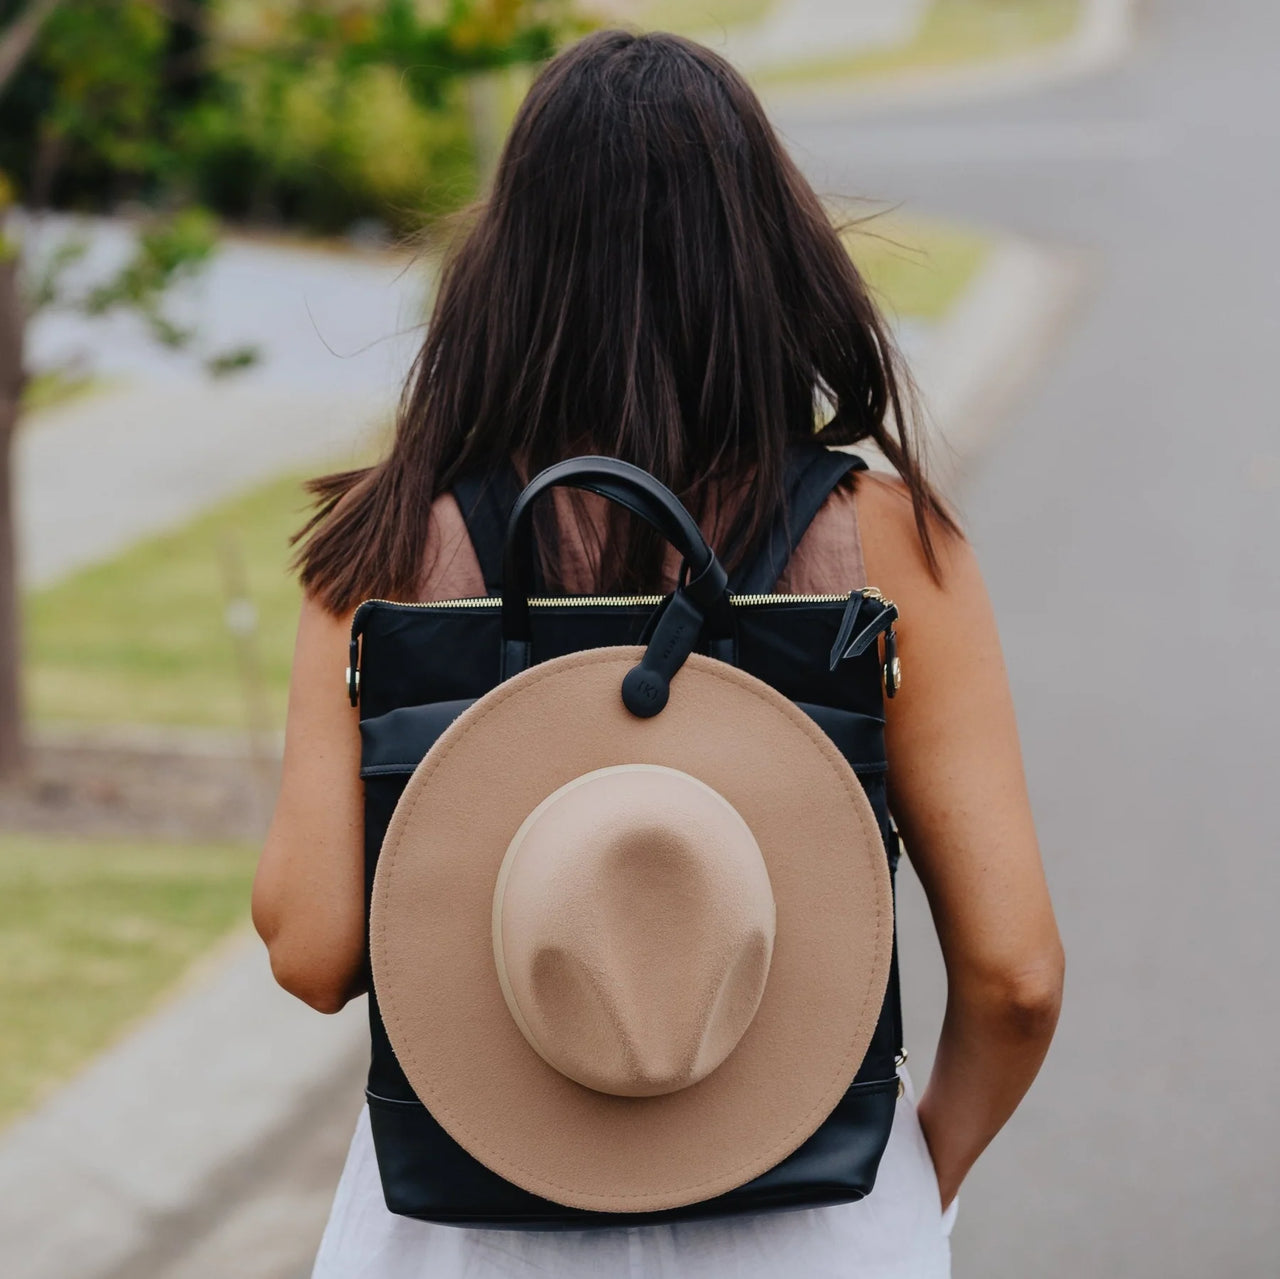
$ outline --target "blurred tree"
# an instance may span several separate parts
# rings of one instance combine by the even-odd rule
[[[368,217],[409,229],[464,202],[474,190],[478,155],[491,140],[477,133],[468,101],[470,87],[482,74],[545,59],[566,35],[579,28],[568,0],[344,0],[317,5],[278,0],[268,4],[219,6],[211,52],[219,73],[213,91],[182,123],[187,171],[201,200],[233,216],[303,222],[323,231],[337,231]]]
[[[133,257],[111,278],[78,284],[83,248],[71,240],[25,276],[9,210],[18,204],[110,209],[126,198],[180,206],[202,197],[230,214],[303,215],[331,230],[367,213],[396,224],[455,206],[470,194],[459,177],[474,149],[460,89],[472,74],[544,59],[576,24],[569,0],[0,0],[0,774],[13,768],[22,756],[19,601],[14,538],[12,446],[27,378],[23,331],[32,313],[52,306],[95,316],[126,308],[140,317],[155,340],[172,348],[190,345],[194,333],[172,320],[163,302],[170,287],[199,270],[214,250],[213,220],[194,210],[158,219],[142,228]],[[205,365],[215,376],[246,366],[255,354],[243,349],[212,354]]]
[[[0,18],[9,24],[0,31],[0,90],[24,60],[46,20],[57,6],[61,0],[31,0],[27,3],[6,3],[0,11]]]
[[[11,191],[0,173],[0,776],[22,762],[24,739],[21,689],[20,596],[15,531],[13,441],[21,420],[24,390],[29,380],[23,333],[32,316],[51,309],[98,317],[125,311],[138,317],[154,342],[176,351],[194,346],[198,337],[195,327],[175,321],[164,303],[175,286],[200,274],[216,251],[217,231],[213,217],[197,208],[154,219],[140,226],[131,254],[112,272],[90,279],[81,268],[88,242],[73,235],[62,239],[36,263],[22,262],[21,235],[12,229]],[[258,354],[254,347],[242,346],[205,353],[202,364],[209,375],[218,378],[255,364]]]
[[[125,199],[200,201],[232,217],[303,223],[330,232],[371,216],[402,227],[458,206],[474,188],[475,151],[492,147],[492,139],[472,137],[474,112],[468,110],[469,85],[485,73],[542,60],[567,35],[581,28],[569,0],[61,0],[30,45],[30,57],[0,100],[0,167],[10,172],[25,203],[106,210]],[[0,20],[15,3],[0,0]]]
[[[20,614],[14,522],[13,439],[21,418],[23,393],[28,380],[24,336],[29,318],[45,308],[61,308],[95,316],[126,309],[140,316],[154,340],[173,349],[191,344],[195,332],[171,320],[163,300],[174,284],[200,271],[215,249],[214,221],[195,209],[142,227],[133,254],[115,273],[93,281],[75,283],[73,270],[84,254],[84,244],[73,238],[63,241],[32,274],[22,272],[21,237],[13,233],[14,184],[0,168],[0,774],[11,770],[23,756],[23,725],[20,671]],[[59,92],[43,101],[29,80],[25,107],[42,106],[25,176],[39,203],[61,152],[70,145],[99,156],[116,173],[144,172],[149,156],[143,126],[153,108],[163,58],[186,53],[153,5],[102,0],[59,5],[58,0],[35,0],[25,5],[3,3],[0,12],[0,94],[19,88],[25,63],[39,50]],[[255,353],[245,349],[216,353],[205,363],[217,375],[251,363]]]
[[[8,241],[0,237],[0,775],[8,771],[19,761],[22,751],[22,708],[20,688],[20,631],[17,600],[14,493],[12,470],[12,441],[19,417],[24,380],[23,312],[19,296],[17,253]],[[5,192],[0,189],[0,203],[5,199]]]
[[[164,58],[171,24],[149,0],[63,0],[46,21],[0,104],[0,163],[16,183],[24,203],[38,207],[50,202],[95,207],[145,193],[149,178],[163,159],[164,142],[155,125],[165,106]]]

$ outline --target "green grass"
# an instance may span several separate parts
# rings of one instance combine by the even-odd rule
[[[908,320],[939,321],[973,280],[989,252],[989,242],[983,235],[969,229],[940,222],[877,217],[852,225],[843,232],[846,245],[881,305],[891,314]]]
[[[113,1040],[125,1026],[147,1011],[198,955],[245,918],[255,852],[246,847],[71,840],[0,834],[0,1122],[25,1108]]]
[[[999,60],[1065,39],[1075,28],[1080,16],[1080,0],[934,0],[913,39],[902,45],[769,71],[763,79],[775,82],[813,79],[876,80],[904,73],[945,69],[959,64]]]
[[[228,596],[225,559],[229,553],[240,563],[258,616],[257,647],[268,724],[282,728],[300,591],[287,571],[289,535],[300,525],[306,505],[300,477],[289,475],[200,516],[177,531],[144,542],[101,565],[88,568],[30,597],[27,609],[28,698],[37,720],[97,724],[122,722],[236,728],[247,724],[246,698],[235,647],[225,621]],[[883,304],[896,316],[927,321],[940,318],[973,278],[987,251],[986,241],[975,232],[935,223],[876,217],[845,232],[852,254]]]
[[[759,21],[776,4],[776,0],[672,0],[647,0],[634,6],[634,13],[627,15],[630,22],[645,29],[672,31],[688,35],[704,35],[717,29]]]
[[[113,380],[92,375],[75,375],[55,369],[37,373],[30,378],[23,390],[21,405],[23,412],[29,414],[56,407],[99,393],[110,388]]]
[[[257,643],[271,722],[281,725],[300,593],[287,571],[289,535],[302,523],[305,500],[300,477],[286,477],[212,510],[173,533],[146,541],[103,564],[88,568],[30,597],[27,606],[28,698],[36,719],[91,723],[123,722],[234,727],[246,724],[246,694],[238,671],[236,647],[226,625],[228,556],[241,565],[258,617]]]

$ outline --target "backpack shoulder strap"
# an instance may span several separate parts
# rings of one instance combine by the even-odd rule
[[[509,517],[522,488],[514,467],[509,463],[496,471],[460,477],[451,489],[459,507],[489,595],[501,594],[504,541]]]
[[[795,445],[788,449],[785,480],[786,502],[754,556],[750,556],[731,576],[730,589],[736,594],[764,594],[773,591],[793,552],[832,490],[852,471],[868,469],[858,456],[814,443]],[[509,518],[523,486],[513,465],[508,463],[494,472],[464,476],[455,482],[452,491],[461,511],[489,595],[501,594],[504,541]],[[544,589],[544,576],[540,569],[536,574],[536,589]]]
[[[863,459],[851,453],[833,450],[815,442],[791,446],[787,454],[786,502],[754,556],[749,557],[731,576],[730,589],[736,594],[766,594],[772,592],[785,569],[792,553],[832,491],[848,473],[868,469]]]
[[[509,461],[495,471],[462,477],[453,484],[452,492],[461,512],[470,541],[479,563],[487,595],[501,595],[505,538],[512,511],[524,487],[514,466]],[[535,560],[534,587],[539,592],[545,591],[545,577],[540,559]],[[555,538],[554,528],[548,526],[543,531],[548,553],[554,554]]]

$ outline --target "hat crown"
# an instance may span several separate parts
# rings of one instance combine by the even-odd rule
[[[691,1086],[714,1071],[741,1040],[761,1001],[772,955],[776,909],[764,859],[746,822],[721,794],[685,772],[651,765],[622,765],[590,772],[554,792],[531,813],[512,842],[498,879],[494,903],[494,954],[508,1009],[531,1046],[559,1072],[596,1091],[625,1096],[658,1096]]]

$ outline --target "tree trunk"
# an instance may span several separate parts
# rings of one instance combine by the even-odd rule
[[[32,0],[25,10],[12,20],[9,25],[0,35],[0,89],[4,86],[22,64],[46,21],[62,0]]]
[[[17,554],[13,456],[13,442],[19,416],[24,377],[23,337],[25,317],[19,289],[17,255],[0,240],[0,777],[13,772],[24,759],[23,712],[21,690],[21,636]]]

